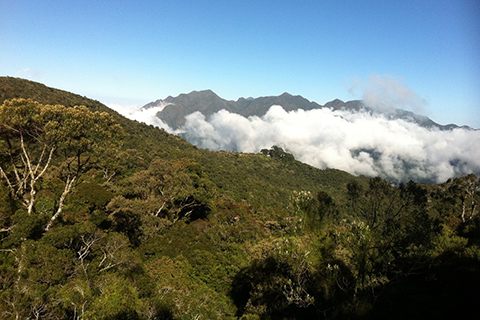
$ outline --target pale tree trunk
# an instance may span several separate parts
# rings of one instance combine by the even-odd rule
[[[8,188],[9,188],[11,193],[14,198],[18,198],[16,196],[16,192],[10,180],[1,166],[0,167],[0,172],[2,177],[6,180]]]
[[[39,159],[36,166],[32,165],[31,161],[25,148],[23,140],[23,136],[21,139],[21,145],[22,151],[24,155],[25,160],[24,161],[28,170],[28,174],[26,175],[25,180],[27,180],[30,176],[30,193],[28,201],[28,214],[32,213],[35,200],[36,190],[36,185],[37,181],[41,178],[46,171],[50,163],[55,148],[51,147],[48,157],[45,164],[40,172],[38,172],[41,166],[47,147],[45,144]]]
[[[477,203],[474,201],[473,205],[472,203],[472,208],[471,215],[470,219],[473,219],[476,214]]]
[[[23,135],[21,133],[20,136],[21,158],[24,169],[20,173],[11,154],[11,160],[16,182],[15,184],[10,180],[2,167],[0,167],[0,176],[5,179],[13,197],[18,200],[27,208],[28,214],[32,213],[35,201],[36,191],[36,184],[46,171],[51,161],[55,148],[44,145],[42,152],[38,160],[36,165],[33,165],[24,143]],[[48,158],[44,159],[47,151],[50,147]],[[41,162],[45,162],[43,166]]]
[[[45,231],[48,231],[51,227],[53,223],[58,217],[62,212],[65,200],[67,195],[72,191],[74,183],[76,182],[76,177],[72,177],[74,178],[67,178],[67,181],[63,192],[59,200],[59,202],[57,210],[55,214],[53,215],[45,228]]]

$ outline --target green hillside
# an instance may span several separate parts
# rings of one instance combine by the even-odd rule
[[[137,169],[146,169],[150,161],[157,157],[170,160],[191,159],[199,163],[212,181],[224,191],[234,196],[236,200],[244,200],[256,202],[254,197],[258,197],[262,205],[267,204],[279,209],[284,208],[291,193],[295,190],[314,190],[327,189],[332,191],[344,188],[347,183],[356,178],[347,173],[337,170],[320,170],[297,161],[283,162],[275,161],[260,154],[242,154],[231,152],[214,152],[200,149],[173,135],[167,133],[163,130],[148,126],[129,120],[97,101],[64,91],[47,87],[42,84],[17,78],[5,77],[0,77],[0,103],[7,99],[20,98],[29,98],[44,104],[60,104],[69,107],[76,105],[84,105],[94,111],[105,111],[112,115],[117,122],[122,125],[126,134],[123,147],[125,151],[134,152],[140,161],[133,160],[132,166]]]
[[[275,146],[252,154],[203,150],[157,128],[126,119],[97,101],[22,79],[0,77],[0,319],[393,319],[477,319],[480,313],[475,303],[480,285],[480,262],[479,179],[474,175],[452,179],[440,185],[410,183],[395,185],[379,178],[367,179],[336,170],[320,170],[296,161],[292,155]]]

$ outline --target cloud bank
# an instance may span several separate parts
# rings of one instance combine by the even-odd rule
[[[277,145],[292,153],[296,159],[319,168],[336,168],[356,175],[379,176],[398,181],[409,179],[443,182],[451,177],[480,171],[480,131],[461,129],[446,131],[428,129],[404,120],[392,120],[380,115],[364,112],[333,111],[325,108],[307,111],[301,110],[287,112],[280,106],[272,106],[263,117],[245,117],[222,110],[207,119],[201,113],[196,112],[187,116],[182,135],[190,142],[200,147],[212,150],[225,150],[243,152],[258,152],[262,149]]]
[[[461,128],[445,131],[423,127],[416,123],[390,117],[388,111],[395,108],[420,110],[426,105],[426,101],[396,78],[388,76],[372,76],[366,84],[357,83],[363,92],[362,96],[364,103],[379,113],[324,109],[286,111],[280,106],[272,106],[263,117],[246,117],[222,110],[207,118],[199,112],[188,115],[184,126],[175,132],[155,115],[167,105],[160,105],[146,109],[138,109],[125,115],[130,118],[163,128],[167,131],[181,136],[191,143],[205,149],[256,153],[263,149],[276,145],[293,154],[297,160],[321,169],[332,168],[343,170],[355,175],[379,176],[396,181],[404,181],[410,179],[420,181],[443,182],[452,177],[471,173],[480,174],[480,131]]]

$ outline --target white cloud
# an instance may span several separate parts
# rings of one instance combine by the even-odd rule
[[[14,73],[18,76],[23,77],[30,79],[37,80],[41,80],[43,77],[43,72],[38,69],[34,68],[24,68]]]
[[[374,176],[378,175],[395,180],[417,179],[441,182],[455,175],[480,172],[480,131],[457,129],[446,131],[428,129],[404,120],[392,120],[380,115],[373,115],[369,113],[354,113],[346,111],[334,111],[327,109],[319,109],[307,111],[301,110],[286,112],[281,106],[272,106],[264,116],[247,118],[223,110],[215,114],[208,120],[199,112],[189,115],[182,129],[186,139],[200,147],[215,150],[229,150],[243,152],[255,152],[276,145],[280,146],[292,153],[299,160],[319,168],[336,168],[358,175]]]
[[[173,133],[173,129],[155,115],[160,112],[164,109],[165,105],[160,105],[155,107],[147,108],[149,109],[140,108],[136,105],[128,105],[113,103],[107,103],[106,105],[110,108],[116,111],[129,119],[134,120],[165,129],[168,132]]]
[[[362,93],[361,97],[365,104],[375,110],[387,112],[396,108],[410,110],[416,113],[424,114],[424,109],[427,105],[427,101],[407,86],[401,78],[390,75],[371,75],[366,82],[360,79],[355,79],[352,83],[350,90],[351,93],[355,93],[356,90],[360,90]]]
[[[131,115],[132,114],[139,110],[139,107],[135,104],[128,104],[112,103],[108,103],[108,102],[104,104],[111,109],[112,109],[116,111],[122,115],[126,117],[130,117]]]

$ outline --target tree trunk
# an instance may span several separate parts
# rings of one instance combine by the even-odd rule
[[[51,227],[53,223],[58,217],[61,213],[63,209],[64,203],[66,197],[71,191],[76,180],[76,176],[70,180],[70,178],[67,178],[67,181],[63,192],[59,200],[59,202],[57,210],[55,214],[53,215],[45,228],[45,231],[48,231]]]

